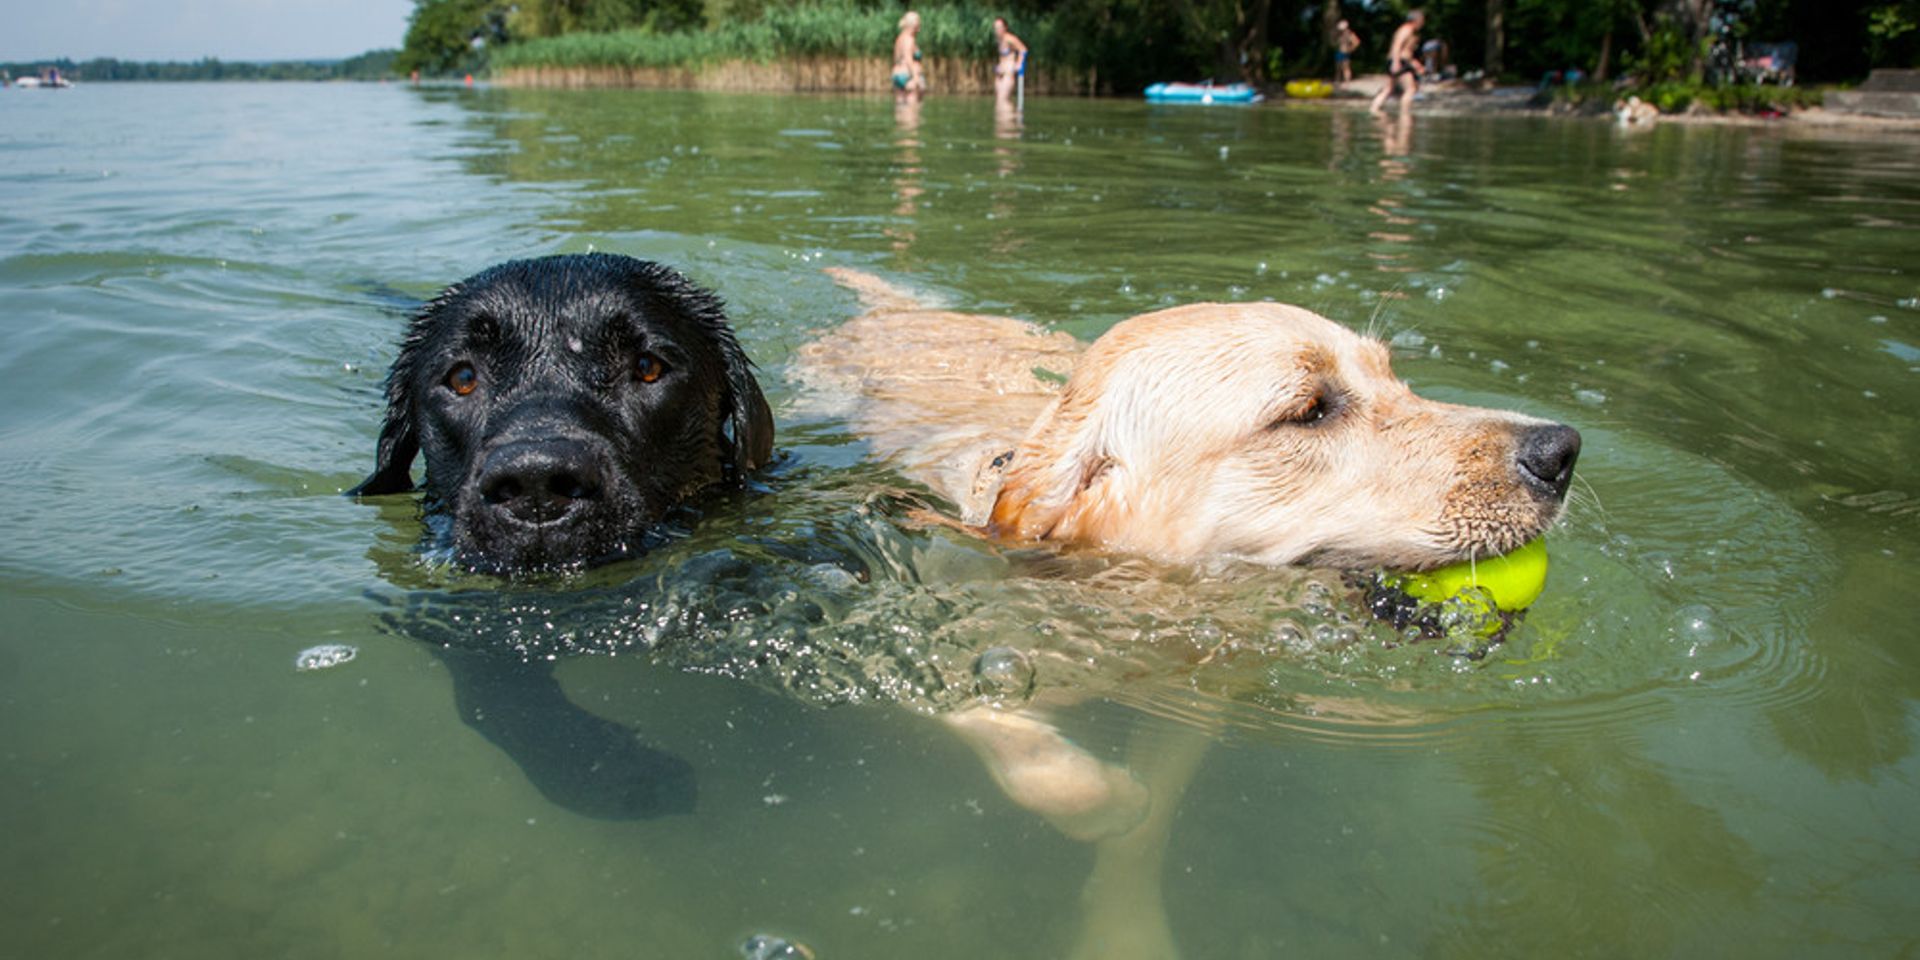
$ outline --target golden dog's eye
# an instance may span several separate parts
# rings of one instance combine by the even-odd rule
[[[461,396],[470,395],[476,389],[478,380],[477,373],[471,364],[463,362],[454,366],[445,379],[446,386],[455,394]]]
[[[666,364],[657,356],[650,353],[641,353],[635,363],[634,375],[640,382],[650,384],[656,382],[666,372]]]
[[[1310,426],[1320,423],[1333,413],[1334,403],[1326,393],[1317,393],[1303,406],[1290,410],[1269,424],[1268,429],[1275,430],[1291,426]]]

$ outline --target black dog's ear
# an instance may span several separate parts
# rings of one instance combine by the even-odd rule
[[[726,367],[727,391],[723,440],[730,452],[736,481],[767,463],[771,458],[774,439],[774,423],[770,408],[753,375],[752,364],[738,344],[730,338],[723,343],[723,357]]]
[[[722,399],[721,445],[729,460],[726,466],[729,481],[737,482],[772,459],[774,426],[772,413],[754,377],[752,364],[740,346],[727,320],[724,302],[715,294],[676,271],[658,263],[620,258],[633,272],[633,279],[644,289],[665,297],[681,314],[697,322],[718,348],[727,388]],[[597,258],[613,258],[606,254],[588,255]]]
[[[422,329],[450,292],[451,288],[424,307],[414,317],[398,356],[389,371],[385,385],[387,408],[378,442],[375,468],[361,483],[345,492],[349,496],[371,496],[407,492],[414,489],[411,466],[419,451],[419,440],[414,421],[415,412],[411,385],[416,355],[422,341]]]
[[[411,465],[418,452],[418,439],[412,420],[411,404],[406,396],[406,388],[399,384],[401,370],[397,366],[389,377],[389,404],[378,442],[375,468],[361,483],[345,492],[350,496],[371,496],[412,491]]]

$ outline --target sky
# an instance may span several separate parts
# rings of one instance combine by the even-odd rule
[[[0,0],[0,62],[67,57],[77,61],[103,57],[142,61],[189,61],[211,56],[224,60],[333,59],[400,45],[414,0]]]

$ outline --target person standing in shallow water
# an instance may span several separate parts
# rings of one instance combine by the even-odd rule
[[[1338,85],[1343,85],[1352,81],[1352,67],[1351,62],[1352,54],[1360,47],[1360,39],[1347,20],[1342,19],[1337,23],[1334,40],[1336,68],[1334,82]]]
[[[917,96],[925,91],[926,85],[921,61],[922,55],[917,43],[917,33],[920,26],[920,17],[917,12],[908,11],[901,18],[895,44],[891,79],[896,92],[911,96]]]
[[[1019,38],[1011,33],[1006,20],[996,16],[992,25],[996,55],[994,70],[994,85],[996,98],[1007,101],[1012,98],[1018,78],[1023,75],[1029,47]]]
[[[1405,21],[1394,33],[1388,50],[1388,80],[1371,103],[1370,109],[1378,114],[1398,84],[1405,83],[1401,98],[1401,110],[1408,110],[1418,91],[1418,78],[1425,69],[1418,57],[1419,31],[1424,23],[1425,15],[1423,9],[1415,8],[1408,13]]]

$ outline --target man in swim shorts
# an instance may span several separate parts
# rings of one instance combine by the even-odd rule
[[[1335,50],[1334,56],[1336,69],[1335,84],[1351,83],[1352,77],[1351,57],[1360,45],[1360,39],[1350,26],[1347,20],[1342,19],[1337,23],[1334,40]]]
[[[1388,50],[1388,80],[1371,103],[1370,109],[1376,113],[1382,112],[1382,107],[1398,85],[1404,84],[1401,100],[1401,111],[1407,111],[1418,90],[1418,78],[1425,70],[1418,57],[1419,31],[1423,25],[1425,17],[1423,9],[1416,8],[1408,13],[1405,21],[1394,33]]]

